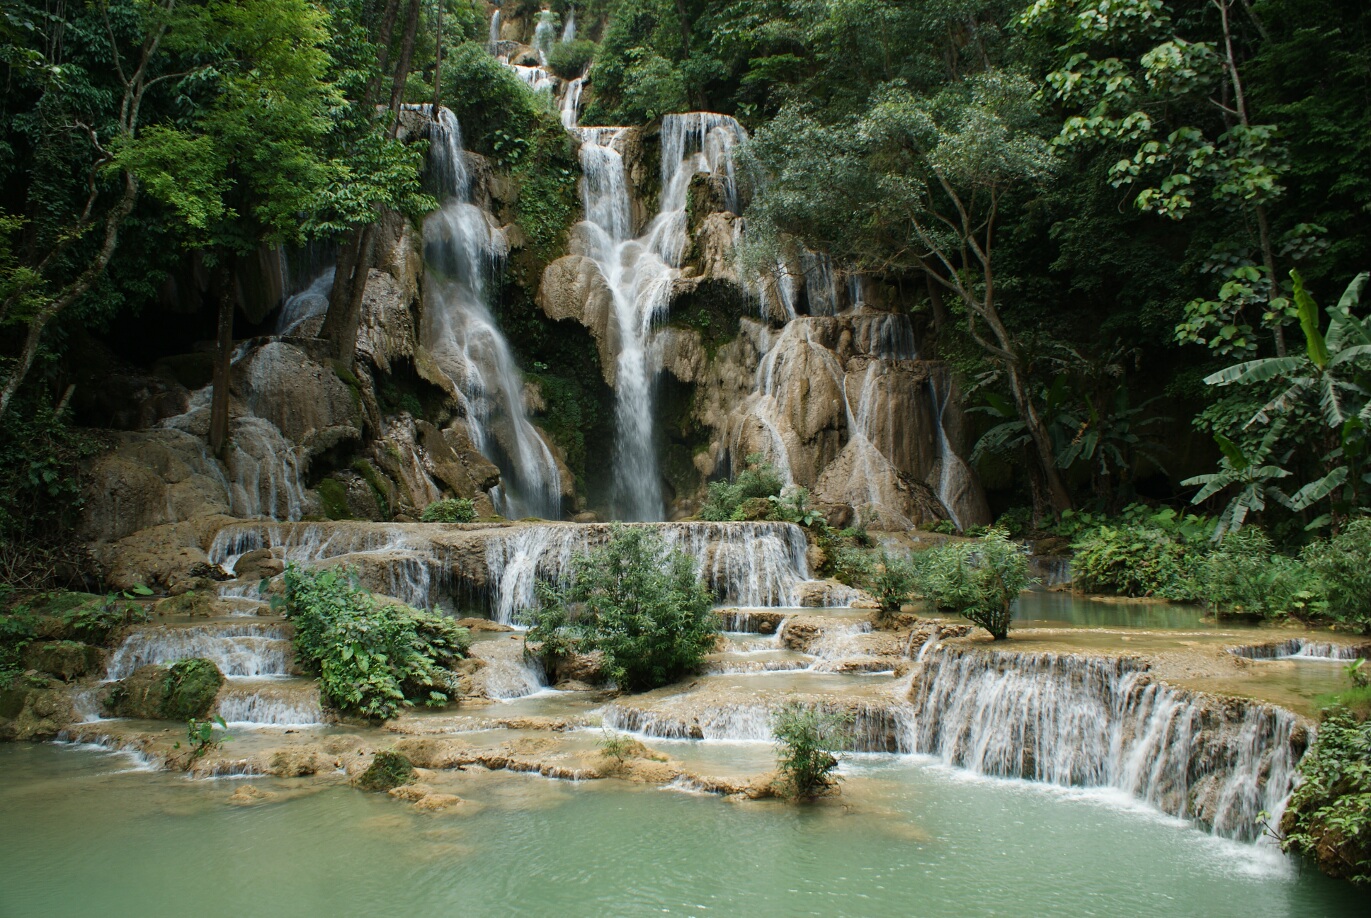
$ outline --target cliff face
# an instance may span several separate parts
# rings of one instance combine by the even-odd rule
[[[225,518],[406,520],[444,495],[470,498],[481,515],[522,511],[512,492],[542,487],[568,517],[589,509],[614,517],[622,459],[626,399],[639,398],[641,489],[657,499],[664,519],[695,514],[709,481],[739,472],[749,456],[762,456],[838,523],[899,530],[941,517],[968,527],[990,519],[978,483],[964,460],[968,446],[956,391],[944,364],[919,351],[917,327],[879,286],[838,275],[822,257],[802,251],[760,276],[743,271],[736,257],[745,199],[731,159],[742,129],[724,115],[672,115],[659,129],[572,129],[582,144],[582,220],[569,229],[563,255],[542,266],[524,253],[511,176],[461,147],[460,129],[451,117],[406,111],[404,135],[431,142],[430,179],[449,195],[422,227],[390,214],[379,224],[377,265],[369,275],[354,362],[332,360],[318,335],[332,278],[322,259],[266,252],[252,274],[276,278],[283,292],[275,309],[254,308],[233,362],[231,446],[222,458],[204,448],[210,394],[203,353],[163,356],[149,369],[108,375],[104,409],[120,429],[112,449],[89,464],[83,537],[105,547],[139,534],[132,557],[201,552],[205,534]]]

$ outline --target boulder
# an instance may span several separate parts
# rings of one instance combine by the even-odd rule
[[[76,719],[69,694],[62,683],[34,674],[27,674],[16,678],[8,688],[0,688],[0,740],[27,741],[54,737],[66,726]]]
[[[217,694],[224,681],[223,675],[212,661],[203,659],[180,660],[171,666],[151,665],[141,667],[111,687],[104,698],[104,708],[111,716],[151,719],[187,720],[205,718],[213,709]]]
[[[595,340],[606,385],[614,386],[616,361],[620,345],[618,327],[614,318],[612,294],[599,269],[591,259],[582,255],[568,255],[554,261],[544,269],[537,296],[538,305],[549,318],[558,321],[575,321],[587,329]]]
[[[25,651],[24,662],[28,668],[57,677],[65,682],[70,682],[89,673],[99,671],[103,658],[100,648],[74,641],[64,640],[31,644]]]

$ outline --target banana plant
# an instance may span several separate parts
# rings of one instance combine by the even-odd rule
[[[1289,458],[1289,452],[1278,459],[1274,458],[1285,423],[1279,419],[1270,427],[1260,443],[1248,453],[1230,439],[1221,435],[1214,437],[1223,454],[1218,472],[1192,477],[1182,482],[1183,486],[1201,488],[1191,501],[1197,505],[1224,491],[1237,489],[1219,517],[1213,536],[1214,541],[1220,541],[1227,532],[1241,530],[1249,515],[1263,512],[1271,500],[1288,506],[1291,501],[1277,483],[1291,476],[1291,472],[1281,464]]]
[[[1319,311],[1297,271],[1292,271],[1294,298],[1305,341],[1304,353],[1242,362],[1205,378],[1207,384],[1221,386],[1278,382],[1277,394],[1265,403],[1244,426],[1268,425],[1272,427],[1255,453],[1273,453],[1266,446],[1272,434],[1281,432],[1287,419],[1317,419],[1326,428],[1329,451],[1322,457],[1323,474],[1281,501],[1293,510],[1301,512],[1331,499],[1335,513],[1358,504],[1371,477],[1365,469],[1371,413],[1371,322],[1353,315],[1369,277],[1365,272],[1353,278],[1336,305],[1328,309],[1329,322],[1326,333],[1321,327]],[[1218,474],[1190,479],[1187,483],[1204,484],[1196,503],[1239,481],[1235,474],[1256,475],[1264,460],[1244,456],[1232,442],[1220,437],[1224,465]],[[1309,524],[1313,529],[1335,521],[1332,514],[1324,514]],[[1247,480],[1240,495],[1252,496],[1249,487],[1256,482]],[[1238,529],[1247,511],[1232,517]],[[1223,475],[1229,476],[1224,485],[1212,487]]]
[[[1255,384],[1275,380],[1283,382],[1285,387],[1257,411],[1245,426],[1270,423],[1276,415],[1286,415],[1312,402],[1317,404],[1325,422],[1330,428],[1339,428],[1355,415],[1365,422],[1371,421],[1371,398],[1361,381],[1371,370],[1371,329],[1366,321],[1352,315],[1369,275],[1363,272],[1351,282],[1336,306],[1329,309],[1330,323],[1326,334],[1321,332],[1318,307],[1306,290],[1298,271],[1291,270],[1299,319],[1306,343],[1305,353],[1245,361],[1205,377],[1206,384],[1218,386]]]

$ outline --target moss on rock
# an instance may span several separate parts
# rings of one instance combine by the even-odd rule
[[[393,788],[414,782],[416,776],[414,767],[407,757],[400,753],[392,750],[386,750],[376,754],[370,766],[356,778],[355,783],[359,788],[370,791],[388,791]]]
[[[141,667],[127,678],[115,684],[104,699],[104,707],[110,715],[145,719],[159,719],[186,720],[205,717],[213,708],[216,696],[224,681],[223,675],[212,661],[204,659],[181,660],[169,666],[152,665]]]

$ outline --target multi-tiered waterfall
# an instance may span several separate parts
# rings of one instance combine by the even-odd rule
[[[487,286],[507,251],[504,236],[483,211],[471,202],[470,181],[458,123],[450,111],[442,108],[432,127],[431,170],[446,197],[444,205],[425,222],[426,295],[422,340],[451,383],[473,444],[501,469],[501,486],[493,497],[500,512],[514,519],[529,516],[555,519],[561,516],[561,477],[551,450],[527,418],[523,400],[523,381],[506,340],[489,311]]]
[[[615,515],[623,520],[660,520],[664,511],[654,432],[654,388],[659,367],[653,348],[653,330],[664,318],[687,241],[686,228],[687,191],[691,177],[700,172],[722,174],[730,194],[736,197],[731,151],[744,132],[733,118],[708,112],[665,116],[662,127],[661,182],[658,212],[641,234],[634,234],[630,193],[619,144],[625,134],[622,129],[598,127],[581,128],[582,195],[589,235],[587,255],[597,264],[610,290],[618,342],[615,372],[616,416]]]

